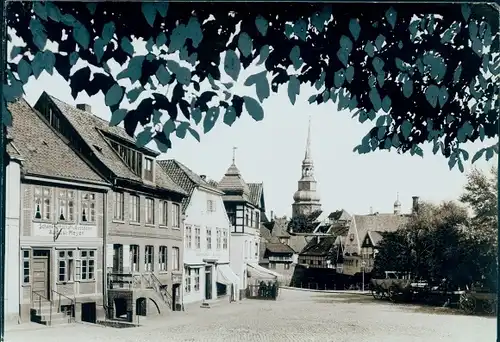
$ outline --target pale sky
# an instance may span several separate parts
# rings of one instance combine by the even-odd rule
[[[422,200],[435,202],[458,199],[466,180],[465,173],[461,174],[457,167],[450,171],[446,159],[440,155],[433,155],[431,145],[423,147],[424,157],[397,154],[395,151],[378,151],[360,156],[352,150],[375,123],[368,121],[363,124],[352,118],[349,111],[339,112],[331,101],[321,105],[310,105],[307,101],[312,92],[312,88],[302,87],[295,106],[291,105],[284,85],[278,94],[272,94],[263,104],[265,119],[257,123],[244,111],[241,117],[230,128],[222,122],[223,110],[215,126],[208,134],[203,135],[201,122],[197,129],[201,136],[201,143],[187,134],[184,140],[174,139],[172,148],[168,153],[161,155],[160,159],[177,159],[197,173],[219,181],[231,163],[233,146],[237,146],[236,163],[246,182],[263,182],[267,214],[272,210],[278,215],[291,215],[292,198],[301,175],[301,162],[304,157],[309,113],[312,119],[312,153],[323,210],[330,212],[342,208],[353,214],[368,214],[371,206],[377,212],[391,212],[398,192],[403,212],[410,212],[412,196],[419,196]],[[37,81],[32,75],[25,89],[27,102],[33,105],[44,90],[69,104],[86,103],[91,104],[93,113],[107,120],[112,115],[104,103],[104,96],[101,92],[91,98],[81,92],[76,100],[72,99],[70,87],[61,76],[55,73],[52,77],[44,71]],[[237,94],[255,94],[254,90],[243,86],[244,79],[257,70],[251,68],[241,72],[239,84],[232,89]],[[473,156],[476,151],[483,147],[491,146],[495,141],[490,140],[467,145],[465,149]],[[488,170],[497,163],[497,156],[488,162],[482,159],[474,164],[478,168]],[[472,167],[469,161],[464,164],[466,173]],[[78,63],[72,70],[76,70],[84,64]],[[113,75],[118,72],[110,65]],[[14,40],[14,44],[19,45],[19,41]]]

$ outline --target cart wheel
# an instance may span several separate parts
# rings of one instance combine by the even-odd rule
[[[467,314],[471,314],[475,312],[476,310],[476,301],[473,297],[469,296],[461,296],[460,301],[460,308]]]
[[[497,306],[497,304],[495,300],[484,300],[482,304],[482,308],[484,312],[485,313],[490,315],[495,314]]]
[[[380,300],[378,299],[382,299],[383,295],[381,294],[383,293],[379,291],[381,290],[376,289],[372,289],[372,295],[375,299]]]
[[[398,298],[399,292],[397,288],[395,286],[391,286],[389,289],[388,294],[389,299],[393,302],[396,302]]]

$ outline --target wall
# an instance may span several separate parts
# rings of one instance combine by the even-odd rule
[[[186,267],[189,265],[199,265],[204,264],[206,259],[214,260],[218,263],[229,263],[230,257],[231,233],[231,229],[222,198],[219,194],[204,190],[203,188],[195,188],[192,194],[190,202],[186,210],[185,227],[191,227],[191,246],[187,245],[189,240],[187,234],[188,230],[185,229],[184,244],[184,263]],[[184,303],[186,304],[201,301],[205,299],[205,274],[203,266],[200,270],[200,287],[198,291],[194,291],[194,271],[192,271],[191,282],[191,291],[184,293]],[[217,271],[215,266],[212,271],[212,294],[216,295],[216,289]],[[196,249],[196,241],[195,228],[200,228],[200,248]],[[211,228],[211,249],[207,249],[207,228]],[[217,247],[217,228],[221,228],[221,245],[219,249]],[[227,248],[223,249],[223,230],[227,231]],[[208,211],[208,200],[214,201],[214,211]],[[185,267],[184,269],[183,280],[187,276]]]
[[[171,213],[173,202],[167,200],[168,206],[168,217],[166,225],[160,225],[160,203],[163,199],[149,194],[134,192],[134,195],[138,195],[140,199],[139,222],[130,222],[131,211],[130,200],[131,194],[127,191],[123,191],[124,195],[124,220],[118,220],[114,218],[114,196],[112,191],[108,196],[108,233],[106,251],[106,267],[108,272],[121,273],[116,270],[112,270],[113,264],[113,244],[120,244],[124,246],[123,265],[122,273],[130,273],[130,257],[128,253],[130,245],[139,245],[139,272],[145,272],[145,246],[150,245],[154,246],[154,252],[153,259],[155,263],[154,272],[162,283],[168,286],[168,290],[171,295],[172,288],[172,247],[179,247],[179,271],[175,271],[176,274],[182,275],[182,264],[184,248],[183,243],[184,226],[182,216],[182,208],[180,203],[178,203],[180,212],[179,227],[175,229],[172,225],[172,217]],[[154,199],[154,224],[145,224],[145,218],[146,211],[145,204],[146,197]],[[166,246],[168,251],[167,260],[167,271],[158,271],[159,253],[160,246]],[[180,291],[181,296],[182,301],[182,291]]]
[[[20,164],[12,159],[6,168],[6,208],[5,253],[5,263],[4,272],[6,280],[4,290],[4,317],[5,323],[17,323],[19,316],[20,292],[20,275],[19,270],[20,259],[19,238],[21,191]]]
[[[22,208],[20,231],[20,241],[21,255],[27,250],[30,254],[30,283],[21,283],[21,316],[23,321],[29,320],[29,310],[31,306],[32,294],[31,284],[33,275],[32,265],[33,259],[33,250],[38,249],[49,250],[49,279],[50,289],[69,297],[75,298],[79,301],[94,301],[102,304],[103,274],[103,229],[104,191],[82,187],[84,184],[65,185],[59,184],[55,181],[51,183],[35,183],[24,181],[21,186]],[[73,190],[75,195],[75,222],[62,223],[58,221],[59,206],[56,200],[60,190]],[[41,184],[51,190],[51,203],[50,207],[51,219],[46,222],[35,218],[35,187]],[[94,251],[94,280],[81,280],[76,278],[76,264],[82,249]],[[73,279],[65,282],[58,282],[58,253],[62,250],[72,251],[74,256],[73,273]],[[81,222],[81,194],[85,190],[96,194],[95,223],[88,223]],[[64,235],[72,229],[90,229],[82,236]],[[54,241],[55,237],[51,227],[55,225],[58,229],[62,229],[61,235]],[[23,262],[18,263],[21,278],[23,273]],[[54,297],[58,297],[58,293],[49,293]]]

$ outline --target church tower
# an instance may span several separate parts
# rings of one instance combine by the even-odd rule
[[[302,162],[302,176],[298,183],[298,189],[293,196],[294,202],[292,205],[292,217],[296,217],[302,215],[308,215],[313,212],[321,209],[320,197],[317,191],[317,184],[314,175],[314,165],[311,153],[311,120],[309,117],[309,122],[306,146],[305,156]]]

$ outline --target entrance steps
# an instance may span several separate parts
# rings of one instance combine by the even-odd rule
[[[44,325],[51,326],[66,324],[72,323],[72,318],[70,314],[66,312],[59,312],[50,302],[46,302],[41,305],[35,304],[31,309],[31,321],[37,323]]]

